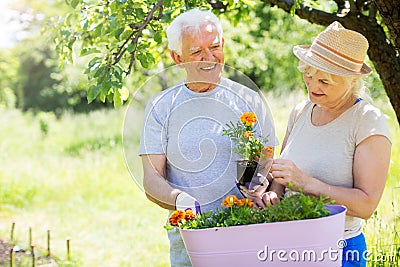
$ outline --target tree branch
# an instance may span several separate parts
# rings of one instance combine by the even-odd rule
[[[135,60],[135,54],[138,42],[143,33],[143,30],[149,25],[152,20],[160,20],[162,16],[163,6],[164,0],[159,0],[152,8],[143,21],[139,26],[134,25],[130,27],[134,30],[123,43],[114,54],[114,60],[113,65],[117,64],[121,59],[127,50],[126,45],[130,40],[134,48],[130,54],[131,54],[129,66],[125,72],[127,76],[130,74]],[[158,16],[153,15],[159,10]]]
[[[377,9],[378,9],[383,21],[387,27],[388,27],[391,34],[391,37],[394,43],[396,49],[400,54],[400,0],[395,0],[389,1],[381,0],[379,1],[377,0],[373,2],[375,2]]]
[[[350,12],[354,13],[353,14],[357,13],[357,8],[356,4],[354,0],[349,0],[348,2],[350,6]]]
[[[329,13],[306,6],[300,3],[300,8],[295,10],[295,14],[301,18],[313,23],[324,26],[328,26],[330,24],[334,21],[343,21],[342,16],[335,14]],[[294,0],[261,0],[262,2],[272,4],[270,5],[275,5],[289,13],[291,9],[294,4]]]

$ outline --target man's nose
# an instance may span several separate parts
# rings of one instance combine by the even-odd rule
[[[204,50],[204,52],[203,57],[204,61],[213,61],[215,57],[214,56],[212,52],[213,51],[209,51],[211,50],[207,48],[207,49]]]

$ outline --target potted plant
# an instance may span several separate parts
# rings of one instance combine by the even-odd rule
[[[172,213],[165,228],[178,227],[183,239],[193,266],[288,266],[341,266],[342,246],[346,208],[338,205],[326,204],[326,198],[318,198],[306,195],[301,192],[296,192],[284,198],[278,203],[265,209],[252,208],[253,204],[249,199],[238,199],[234,196],[228,196],[222,203],[222,207],[215,211],[194,215],[191,210],[184,211],[178,210]]]
[[[226,130],[223,131],[222,135],[226,135],[230,137],[234,144],[233,151],[239,155],[241,159],[237,161],[237,175],[236,184],[242,193],[247,189],[254,190],[256,186],[261,184],[266,180],[264,175],[261,180],[254,181],[253,179],[258,169],[260,161],[268,161],[273,158],[274,148],[271,146],[264,146],[268,141],[268,137],[259,136],[255,129],[255,126],[257,122],[257,116],[252,112],[245,112],[240,116],[240,120],[235,124],[232,122],[226,125]],[[265,171],[268,172],[268,166]]]

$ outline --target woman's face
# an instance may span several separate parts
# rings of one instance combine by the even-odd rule
[[[306,69],[303,74],[303,78],[307,88],[310,100],[314,103],[321,106],[330,107],[334,107],[344,101],[348,101],[348,97],[351,97],[350,91],[351,87],[349,81],[342,77],[324,72],[319,70],[311,71],[308,69]]]

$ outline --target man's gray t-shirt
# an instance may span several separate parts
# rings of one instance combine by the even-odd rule
[[[266,104],[257,92],[228,79],[222,79],[219,85],[210,92],[198,93],[189,90],[183,83],[168,89],[154,96],[149,102],[146,108],[142,136],[138,155],[149,154],[165,154],[167,158],[166,171],[166,180],[174,187],[186,192],[198,200],[202,211],[214,210],[219,207],[223,198],[231,194],[241,196],[235,185],[236,171],[236,160],[240,159],[232,151],[233,144],[228,136],[222,136],[222,132],[230,121],[236,124],[243,112],[253,112],[257,115],[258,121],[255,132],[268,137],[268,145],[276,145],[276,141],[274,129]]]
[[[139,155],[152,154],[165,154],[167,159],[166,166],[166,179],[172,186],[185,192],[197,199],[203,212],[220,208],[222,200],[229,195],[242,196],[235,184],[236,174],[236,161],[240,158],[232,150],[233,144],[228,136],[222,136],[223,131],[228,123],[232,122],[236,124],[243,112],[254,112],[258,119],[256,126],[256,133],[268,138],[266,145],[277,145],[273,123],[266,104],[258,93],[242,85],[228,79],[222,79],[218,86],[209,92],[197,93],[190,90],[182,83],[159,93],[150,100],[146,108],[139,151]],[[190,261],[178,230],[174,229],[167,231],[170,242],[170,250],[171,266],[190,266]]]

